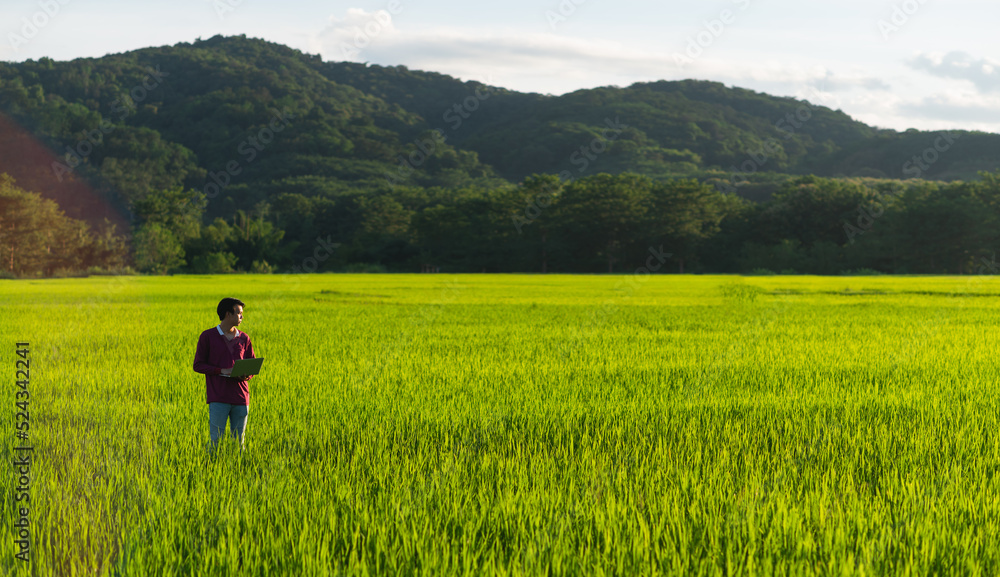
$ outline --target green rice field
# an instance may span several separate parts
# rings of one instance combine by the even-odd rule
[[[0,359],[4,365],[2,510],[0,575],[29,575],[995,575],[1000,573],[1000,282],[990,277],[829,277],[442,275],[232,275],[0,281]],[[218,323],[215,306],[226,295],[246,302],[244,325],[265,367],[252,382],[245,452],[229,439],[209,455],[205,380],[191,369],[198,334]],[[31,565],[15,559],[15,458],[15,343],[30,342]]]

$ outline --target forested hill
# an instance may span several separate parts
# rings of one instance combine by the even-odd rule
[[[487,90],[476,83],[464,83],[443,75],[405,69],[349,63],[327,63],[327,75],[338,83],[347,84],[418,114],[430,128],[441,128],[455,144],[478,153],[480,158],[508,179],[517,180],[529,174],[574,171],[583,165],[579,149],[604,136],[616,137],[606,156],[591,163],[608,172],[632,171],[659,177],[690,175],[713,169],[727,170],[746,161],[749,154],[772,144],[778,148],[761,168],[779,172],[817,172],[808,162],[871,139],[879,132],[838,111],[786,98],[778,98],[713,82],[693,81],[642,83],[624,89],[610,87],[582,90],[558,97],[519,93],[500,89]],[[603,134],[610,122],[624,126],[622,134]]]
[[[422,127],[442,129],[452,144],[474,152],[502,176],[515,182],[532,173],[576,172],[583,164],[576,152],[601,136],[610,118],[628,127],[599,160],[588,163],[587,169],[611,172],[632,171],[656,177],[731,175],[734,166],[742,170],[746,161],[764,151],[768,157],[756,167],[761,171],[828,176],[858,176],[882,178],[976,179],[980,171],[992,171],[1000,167],[1000,135],[955,131],[956,141],[924,168],[911,161],[936,143],[939,133],[910,130],[904,132],[870,127],[820,103],[783,98],[704,81],[638,83],[626,88],[605,87],[578,91],[558,97],[521,93],[462,81],[436,73],[341,62],[326,63],[323,73],[339,84],[346,84],[419,115]]]
[[[604,87],[557,96],[524,93],[404,68],[329,62],[281,45],[239,37],[213,39],[68,62],[0,63],[0,221],[3,262],[0,276],[52,275],[133,267],[144,272],[415,270],[581,272],[634,270],[647,261],[649,246],[671,255],[673,270],[744,272],[763,269],[831,274],[841,271],[932,272],[972,271],[999,248],[1000,134],[878,130],[822,105],[699,81],[641,83],[625,88]],[[107,219],[119,226],[89,231]],[[921,178],[902,183],[885,178]]]
[[[327,62],[281,45],[243,37],[215,37],[208,40],[68,62],[40,61],[0,64],[0,108],[61,154],[69,147],[80,152],[75,173],[118,195],[126,204],[150,188],[190,187],[211,192],[213,182],[231,188],[208,212],[220,214],[267,199],[280,191],[314,196],[399,185],[422,187],[492,186],[536,173],[636,172],[658,178],[682,176],[727,178],[735,166],[780,173],[901,178],[916,175],[906,171],[907,162],[934,144],[936,133],[879,131],[826,107],[701,81],[660,82],[582,90],[561,96],[526,94],[406,68]],[[919,176],[932,179],[975,178],[979,170],[996,170],[1000,156],[1000,135],[959,133],[960,138]],[[247,142],[274,121],[276,111],[288,113],[272,143]],[[113,128],[96,146],[80,145],[103,120]]]
[[[212,192],[211,183],[231,188],[216,205],[218,214],[232,213],[234,199],[263,200],[275,189],[315,194],[334,194],[346,188],[375,188],[387,186],[386,176],[399,154],[409,152],[405,144],[418,135],[423,121],[415,114],[356,89],[327,79],[320,59],[279,45],[257,40],[217,37],[203,42],[142,50],[95,59],[56,62],[46,59],[16,64],[0,64],[0,108],[61,153],[69,147],[78,154],[66,154],[66,165],[82,161],[73,173],[87,177],[119,195],[127,205],[149,190],[183,186]],[[452,186],[490,182],[494,174],[474,156],[442,143],[408,180],[407,184]],[[105,123],[103,134],[93,132]]]

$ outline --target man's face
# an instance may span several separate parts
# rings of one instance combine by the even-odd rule
[[[235,305],[233,312],[227,313],[226,321],[230,322],[234,326],[240,325],[243,319],[243,307],[239,305]]]

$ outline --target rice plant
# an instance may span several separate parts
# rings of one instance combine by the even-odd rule
[[[259,276],[98,278],[0,282],[0,332],[6,378],[4,460],[14,462],[14,343],[31,342],[32,546],[30,567],[7,554],[0,563],[3,574],[68,575],[753,575],[998,574],[1000,567],[1000,409],[996,387],[1000,285],[987,277],[773,277],[468,275],[263,275]],[[191,369],[198,333],[216,324],[215,305],[226,295],[246,302],[244,325],[265,368],[253,381],[245,452],[230,439],[209,455],[204,378]],[[0,533],[11,552],[15,520],[14,474],[3,475]]]

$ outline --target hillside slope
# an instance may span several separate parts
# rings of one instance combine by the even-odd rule
[[[733,169],[828,176],[872,176],[894,178],[969,179],[1000,166],[1000,134],[954,132],[946,150],[927,151],[940,142],[938,132],[877,130],[829,108],[704,81],[657,82],[582,90],[560,96],[523,93],[406,68],[332,62],[280,45],[256,39],[217,36],[211,39],[68,62],[45,60],[0,64],[0,108],[62,158],[63,168],[42,167],[57,177],[85,177],[95,189],[126,206],[150,190],[182,186],[204,190],[211,200],[209,214],[223,215],[288,192],[332,197],[350,191],[406,187],[493,187],[540,172],[578,177],[599,172],[635,172],[655,177],[732,178]],[[0,172],[14,172],[11,159],[0,159]]]

